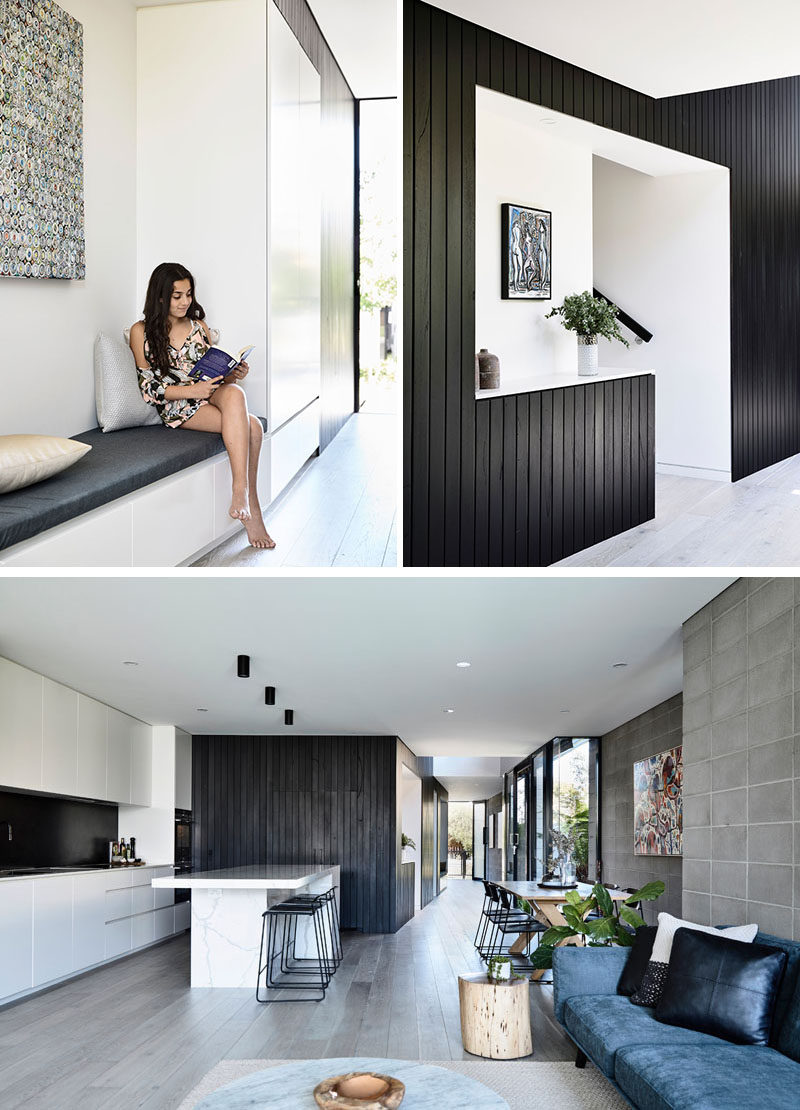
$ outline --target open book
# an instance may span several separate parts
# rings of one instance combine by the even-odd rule
[[[247,359],[254,349],[253,345],[243,348],[235,358],[216,347],[211,347],[194,366],[187,374],[193,381],[212,380],[225,377],[243,361]]]

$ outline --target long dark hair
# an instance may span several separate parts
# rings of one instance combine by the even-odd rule
[[[174,282],[184,280],[189,280],[192,299],[187,315],[188,319],[205,319],[205,311],[196,299],[194,278],[188,269],[179,263],[166,262],[158,265],[153,272],[149,280],[144,307],[144,322],[148,361],[152,366],[165,370],[170,366],[168,335],[169,331],[168,318]]]

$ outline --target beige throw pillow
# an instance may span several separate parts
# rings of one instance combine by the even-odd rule
[[[70,467],[92,449],[89,445],[73,440],[59,437],[33,434],[0,436],[0,493],[5,493],[37,483]]]

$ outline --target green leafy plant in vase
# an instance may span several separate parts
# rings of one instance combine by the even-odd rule
[[[416,849],[416,844],[407,834],[403,833],[401,835],[401,848],[407,848]]]
[[[618,309],[615,305],[601,298],[595,297],[587,290],[582,293],[566,296],[562,304],[553,308],[546,314],[545,320],[558,315],[565,329],[576,332],[578,345],[578,374],[582,376],[592,376],[598,374],[598,338],[602,337],[611,340],[618,340],[629,348],[629,344],[620,331],[616,316]]]
[[[595,884],[590,895],[584,899],[576,889],[565,892],[565,904],[562,911],[566,924],[552,927],[542,934],[539,945],[530,956],[533,969],[552,969],[552,958],[555,948],[571,938],[581,938],[583,944],[594,947],[616,945],[630,947],[634,944],[634,935],[626,925],[635,930],[645,924],[644,920],[633,908],[638,902],[655,900],[664,892],[665,884],[659,880],[647,884],[621,901],[613,901],[608,890],[600,883]]]

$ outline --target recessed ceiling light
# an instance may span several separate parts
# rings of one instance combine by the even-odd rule
[[[612,669],[615,669],[627,667],[627,662],[618,662],[612,665]]]
[[[128,660],[124,660],[122,665],[129,666],[133,666],[135,667],[140,665],[138,661]]]
[[[201,713],[205,713],[209,711],[208,710],[207,708],[197,708],[196,711]]]
[[[456,711],[452,708],[444,708],[443,711],[446,714],[452,714]]]
[[[550,117],[544,117],[539,121],[542,126],[554,126],[557,122],[554,118]]]
[[[460,661],[456,663],[457,668],[465,669],[470,667],[471,663],[467,661]]]
[[[567,709],[561,709],[560,712],[562,714],[569,714],[571,710]]]

